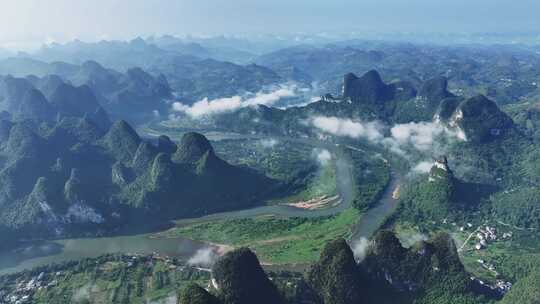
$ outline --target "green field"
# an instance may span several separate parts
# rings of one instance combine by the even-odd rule
[[[278,264],[305,263],[316,261],[319,257],[320,251],[329,240],[333,240],[339,237],[347,237],[351,228],[358,219],[360,214],[357,210],[351,208],[335,216],[313,219],[299,218],[283,219],[270,216],[262,216],[254,218],[203,222],[179,226],[159,234],[160,237],[176,237],[180,236],[196,240],[231,245],[235,247],[247,246],[254,250],[264,263]]]
[[[475,237],[471,237],[460,253],[461,260],[468,272],[477,277],[487,282],[493,283],[498,279],[503,279],[511,282],[515,282],[527,276],[540,266],[540,257],[538,244],[540,244],[538,233],[535,231],[529,231],[516,229],[495,223],[487,225],[496,228],[500,235],[504,232],[512,232],[512,237],[508,239],[499,239],[495,241],[489,242],[487,247],[481,250],[475,250],[474,246],[478,241]],[[439,232],[445,232],[451,234],[455,241],[457,248],[461,248],[464,242],[471,233],[475,233],[477,226],[482,223],[475,223],[471,229],[467,227],[465,231],[460,231],[459,227],[464,226],[466,223],[449,223],[444,224],[440,222],[436,223],[431,222],[418,226],[404,221],[394,224],[393,229],[405,246],[410,246],[415,241],[426,239]],[[485,261],[487,265],[493,266],[495,270],[490,270],[479,262],[479,260]],[[482,226],[486,226],[485,222]]]
[[[25,273],[15,280],[0,282],[0,289],[11,290],[16,289],[18,283],[27,284],[31,279],[49,287],[36,289],[32,299],[32,303],[163,303],[168,303],[167,299],[176,299],[177,291],[193,281],[203,285],[209,281],[209,273],[179,264],[177,261],[158,257],[143,256],[105,255],[97,258],[51,265]],[[38,278],[38,273],[44,273],[43,277]]]

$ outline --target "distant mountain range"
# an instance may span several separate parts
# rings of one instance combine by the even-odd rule
[[[258,57],[255,62],[276,71],[280,71],[293,68],[308,76],[327,92],[336,93],[340,90],[341,75],[351,72],[359,74],[375,69],[381,72],[387,81],[408,81],[417,87],[429,79],[444,76],[449,80],[451,92],[464,96],[483,94],[499,103],[513,103],[524,97],[538,95],[537,79],[540,63],[540,57],[533,48],[506,47],[494,48],[478,46],[460,46],[446,47],[430,45],[418,45],[403,43],[373,42],[367,41],[345,41],[323,46],[302,45],[278,50]]]
[[[415,94],[424,98],[432,90],[443,87],[444,94],[463,97],[482,94],[500,105],[539,95],[537,76],[540,66],[540,59],[533,49],[500,49],[496,51],[482,47],[458,47],[442,48],[437,46],[361,41],[340,42],[329,45],[311,44],[291,46],[287,43],[279,47],[264,47],[246,40],[229,38],[177,38],[172,35],[127,41],[105,41],[90,43],[75,41],[65,44],[52,44],[33,54],[21,54],[0,61],[0,75],[11,75],[17,77],[58,75],[65,81],[77,85],[86,84],[92,88],[100,103],[111,115],[136,122],[150,119],[156,112],[163,117],[167,117],[170,106],[166,101],[174,99],[188,105],[206,98],[210,100],[257,92],[288,82],[293,82],[316,93],[328,92],[334,95],[342,95],[343,75],[352,72],[360,76],[371,70],[378,70],[384,77],[381,81],[396,87],[395,97],[405,99]],[[392,104],[389,112],[400,112],[405,121],[417,119],[414,112],[408,113],[409,107],[392,109]],[[423,120],[429,119],[438,102],[429,100],[425,113],[419,114]],[[244,58],[238,61],[220,56],[229,53],[233,57]],[[138,110],[136,114],[127,109]]]
[[[346,119],[369,121],[377,120],[391,124],[427,121],[435,120],[461,133],[470,140],[480,141],[501,136],[509,129],[513,128],[512,120],[498,108],[494,102],[481,95],[468,99],[457,97],[448,91],[446,78],[439,77],[426,81],[417,90],[411,82],[399,81],[386,84],[377,71],[372,70],[359,77],[351,73],[344,75],[342,82],[342,90],[338,96],[329,95],[323,96],[320,100],[301,107],[294,107],[286,109],[280,109],[263,106],[243,108],[237,112],[223,114],[213,118],[213,124],[221,128],[243,132],[255,131],[265,133],[277,132],[282,134],[297,133],[310,133],[314,131],[305,122],[315,116],[331,116]]]
[[[135,121],[146,120],[153,117],[159,112],[166,113],[169,107],[168,102],[172,96],[171,90],[166,79],[162,76],[154,77],[138,68],[129,69],[126,73],[121,73],[105,68],[93,61],[89,61],[80,66],[58,63],[47,64],[43,63],[45,70],[41,78],[32,73],[24,78],[18,78],[7,76],[1,78],[2,86],[0,90],[0,98],[5,103],[19,103],[22,96],[27,90],[34,89],[40,90],[46,98],[68,98],[73,103],[78,103],[77,98],[82,97],[73,90],[86,90],[85,101],[80,101],[84,108],[89,103],[93,105],[100,105],[114,116]],[[24,59],[18,62],[23,65],[30,62]],[[78,104],[71,108],[79,107]]]
[[[270,69],[254,64],[242,65],[210,59],[198,60],[194,61],[180,56],[174,57],[165,57],[155,61],[149,68],[148,71],[153,74],[162,74],[166,76],[175,92],[177,98],[186,104],[191,104],[204,98],[213,99],[242,95],[248,92],[256,93],[269,86],[277,85],[285,82],[289,80],[280,76]],[[309,82],[306,86],[310,86]]]
[[[84,62],[80,65],[57,61],[49,63],[43,61],[22,57],[13,57],[0,61],[0,75],[28,78],[34,82],[41,78],[54,78],[55,82],[64,81],[78,86],[87,85],[93,89],[99,101],[111,114],[121,118],[139,120],[150,120],[156,111],[165,118],[170,108],[172,99],[180,100],[187,105],[206,98],[212,99],[258,92],[268,87],[275,86],[295,79],[281,77],[273,71],[267,68],[252,64],[244,66],[212,59],[200,59],[192,57],[178,56],[163,56],[156,59],[147,65],[147,69],[131,67],[122,72],[108,68],[93,60]],[[311,83],[307,82],[304,86],[309,87]]]

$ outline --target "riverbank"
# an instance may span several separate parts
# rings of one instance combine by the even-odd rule
[[[255,251],[263,263],[267,265],[299,264],[312,262],[317,260],[322,249],[328,241],[341,237],[345,238],[350,234],[350,228],[360,219],[360,212],[352,207],[337,215],[315,218],[282,218],[272,215],[263,215],[251,218],[233,219],[220,219],[200,222],[184,223],[176,227],[157,234],[153,237],[164,238],[185,238],[222,246],[242,247],[246,246]]]
[[[323,196],[305,201],[301,201],[287,204],[289,206],[291,206],[297,208],[309,210],[313,210],[336,206],[336,205],[341,203],[341,200],[340,200],[338,195],[330,197],[326,196]]]

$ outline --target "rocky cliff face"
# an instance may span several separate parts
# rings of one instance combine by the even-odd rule
[[[512,129],[514,125],[512,119],[498,108],[498,106],[491,100],[482,95],[477,96],[459,102],[454,99],[446,99],[440,106],[436,116],[435,120],[439,121],[463,135],[466,140],[479,143],[492,141],[502,137]]]
[[[446,182],[453,183],[454,176],[453,173],[448,164],[447,156],[443,156],[437,159],[436,159],[434,164],[430,170],[428,179],[430,182],[434,182],[440,180],[442,180]]]

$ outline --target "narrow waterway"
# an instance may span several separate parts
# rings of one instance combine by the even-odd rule
[[[384,222],[396,209],[398,204],[398,200],[395,196],[397,190],[401,182],[401,175],[395,172],[391,172],[391,178],[389,184],[388,184],[376,205],[363,214],[358,223],[352,228],[351,239],[353,241],[361,238],[365,238],[369,239],[380,227]]]

